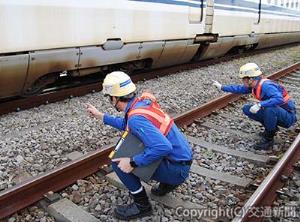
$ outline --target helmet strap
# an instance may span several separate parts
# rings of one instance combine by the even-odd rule
[[[117,106],[120,100],[120,97],[114,97],[116,98],[116,102],[114,106],[115,109],[119,112],[120,112],[119,108]]]

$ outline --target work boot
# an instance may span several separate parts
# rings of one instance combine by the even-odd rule
[[[259,132],[258,136],[259,134],[259,136],[264,138],[266,135],[266,130],[262,131],[264,132]]]
[[[272,138],[271,140],[264,138],[262,138],[261,141],[256,144],[255,147],[256,150],[268,150],[273,147],[274,141]]]
[[[268,150],[273,147],[274,142],[274,138],[276,131],[275,129],[275,131],[271,131],[265,130],[264,133],[262,140],[260,141],[255,145],[255,149],[258,150]]]
[[[142,188],[144,189],[140,192],[136,194],[130,194],[133,198],[134,202],[128,205],[119,205],[115,208],[114,213],[114,214],[117,219],[124,220],[129,220],[143,217],[148,216],[152,214],[152,208],[147,196],[147,194],[144,188]]]
[[[152,187],[151,192],[153,195],[158,196],[163,196],[175,189],[178,185],[173,185],[164,183],[160,183],[158,187]]]
[[[259,136],[264,138],[265,137],[267,136],[267,132],[265,129],[263,132],[259,132],[258,136],[259,134]],[[279,129],[277,126],[275,131],[276,133]]]

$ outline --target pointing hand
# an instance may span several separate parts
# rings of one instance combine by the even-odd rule
[[[103,119],[104,114],[96,109],[94,106],[88,103],[86,104],[87,112],[91,117],[94,117],[98,119]]]

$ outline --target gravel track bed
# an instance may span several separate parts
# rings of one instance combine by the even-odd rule
[[[212,151],[213,150],[206,149],[199,146],[193,146],[193,150],[194,154],[193,157],[196,164],[202,167],[212,170],[231,174],[237,176],[251,179],[255,180],[255,179],[263,177],[267,175],[271,168],[264,166],[258,166],[254,163],[252,163],[242,158],[236,157],[230,155]]]
[[[102,221],[117,221],[112,217],[114,205],[128,203],[132,200],[129,197],[128,191],[121,190],[113,186],[104,178],[93,175],[84,180],[79,180],[77,183],[61,192],[62,196],[69,199],[80,206],[85,210],[101,220]],[[180,186],[174,191],[172,193],[179,198],[183,198],[183,200],[196,203],[203,207],[207,208],[228,207],[241,206],[250,194],[233,186],[226,183],[201,177],[195,174],[191,173],[189,178],[184,184]],[[185,221],[191,218],[185,218],[181,215],[176,213],[176,209],[166,207],[161,204],[151,200],[154,212],[152,217],[146,217],[136,221]],[[151,182],[152,185],[156,183]]]
[[[289,94],[299,107],[300,101],[300,92],[295,93],[297,92],[293,92],[289,91]]]
[[[220,146],[224,146],[230,148],[243,151],[247,151],[252,150],[252,147],[256,141],[252,138],[251,137],[247,138],[244,138],[237,135],[232,135],[232,134],[214,129],[204,127],[200,125],[192,124],[187,130],[187,134],[194,137],[199,137],[210,143],[215,144]]]
[[[203,206],[207,208],[230,207],[241,206],[247,198],[248,194],[246,194],[244,189],[228,183],[217,180],[212,179],[203,177],[193,173],[191,173],[188,181],[177,188],[173,193],[175,196],[179,194],[184,195],[184,199],[185,199]]]
[[[20,211],[19,212],[12,215],[5,221],[10,222],[24,222],[22,221],[29,222],[55,222],[56,220],[45,211],[43,209],[36,206],[32,206],[30,207],[29,207]]]
[[[128,203],[132,200],[129,197],[128,191],[121,190],[113,186],[103,178],[94,175],[84,180],[79,180],[77,183],[61,192],[62,196],[69,199],[98,218],[102,221],[116,221],[112,216],[114,205]],[[218,207],[228,208],[238,206],[242,206],[251,194],[230,184],[211,179],[205,178],[192,173],[191,173],[188,180],[182,185],[177,188],[172,194],[179,198],[181,198],[185,201],[190,201],[198,204],[207,209],[214,209]],[[154,201],[151,201],[154,211],[153,216],[144,218],[136,221],[185,221],[191,218],[185,218],[181,215],[176,214],[176,209],[166,207],[161,204]],[[151,181],[151,185],[155,184],[155,182]]]
[[[289,80],[287,80],[291,82],[286,83],[288,82],[283,82],[282,84],[288,88],[289,87],[293,88],[294,87],[299,87],[299,82],[298,81],[294,81],[294,82]]]
[[[113,114],[120,115],[109,104],[106,98],[100,92],[51,104],[45,105],[27,110],[0,116],[0,191],[15,184],[14,179],[16,172],[24,170],[32,175],[36,175],[46,171],[66,161],[65,154],[74,151],[79,151],[83,153],[100,148],[102,145],[110,143],[110,139],[118,135],[117,131],[107,126],[102,125],[97,121],[88,117],[85,111],[85,103],[89,102],[101,110]],[[251,56],[197,69],[179,72],[173,75],[137,83],[137,86],[140,92],[145,89],[150,89],[156,96],[159,100],[162,108],[170,113],[180,113],[202,104],[212,99],[224,94],[211,86],[212,79],[219,80],[222,84],[237,83],[241,83],[237,75],[240,66],[248,62],[255,62],[260,65],[263,71],[268,74],[299,61],[299,57],[300,45]]]
[[[218,127],[222,127],[226,132],[227,129],[236,131],[238,133],[240,132],[244,134],[240,136],[239,135],[231,134],[231,135],[235,137],[239,137],[242,140],[249,138],[250,140],[253,136],[257,138],[259,136],[259,132],[263,132],[264,128],[258,123],[259,124],[254,124],[252,123],[254,122],[249,119],[236,118],[230,119],[226,118],[223,116],[218,115],[214,115],[205,119],[205,122],[203,119],[203,124],[208,123],[212,125],[214,125]],[[278,140],[278,142],[285,141],[283,142],[289,141],[289,142],[294,140],[294,139],[297,134],[297,132],[293,132],[280,127],[279,131],[277,132],[276,137]],[[299,127],[299,123],[297,123],[292,127],[295,128]],[[247,136],[247,138],[244,137]]]
[[[241,137],[237,135],[233,135],[229,133],[213,129],[208,129],[208,128],[196,125],[194,129],[190,129],[188,128],[189,135],[191,136],[203,138],[207,142],[233,149],[243,151],[249,151],[264,154],[272,153],[272,151],[255,151],[254,146],[257,141],[257,139],[251,137],[247,138]],[[273,147],[273,151],[276,151],[285,150],[290,146],[293,141],[293,139],[283,137],[281,141],[277,136]]]
[[[61,192],[62,196],[69,199],[102,221],[118,221],[113,218],[113,210],[116,205],[130,203],[131,199],[128,191],[119,189],[110,184],[105,178],[94,175],[84,180],[79,180],[77,183]],[[175,215],[174,209],[169,209],[158,203],[151,200],[151,202],[153,209],[153,217],[146,217],[136,221],[172,221],[176,219],[181,219],[173,215]]]
[[[263,131],[263,127],[260,126],[252,123],[254,122],[247,118],[248,119],[242,118],[236,118],[236,116],[233,118],[229,119],[224,116],[217,115],[213,115],[208,117],[204,123],[214,124],[215,126],[224,128],[224,130],[229,129],[239,132],[249,134],[250,139],[253,135],[258,135],[258,132]],[[230,115],[228,112],[227,115]]]

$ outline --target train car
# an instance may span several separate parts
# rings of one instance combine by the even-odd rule
[[[300,0],[214,0],[214,10],[211,33],[218,33],[218,42],[209,44],[201,53],[200,57],[201,59],[210,58],[223,55],[232,49],[236,49],[240,51],[251,49],[256,49],[269,47],[291,43],[300,41]]]
[[[264,0],[140,0],[23,0],[0,0],[0,99],[6,98],[18,95],[26,95],[36,93],[49,84],[66,75],[73,77],[78,77],[96,73],[106,73],[113,70],[120,69],[128,70],[163,67],[187,62],[194,60],[206,59],[224,55],[232,49],[245,50],[260,48],[300,41],[300,13],[299,0],[270,1]]]

